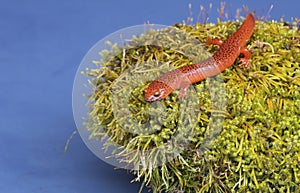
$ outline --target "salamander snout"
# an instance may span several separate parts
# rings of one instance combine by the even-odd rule
[[[164,89],[157,89],[153,90],[149,88],[148,88],[144,90],[144,96],[145,100],[151,102],[156,101],[162,99],[162,98],[164,94]]]
[[[144,91],[144,99],[149,102],[151,102],[159,100],[164,98],[168,96],[172,91],[172,89],[170,89],[170,87],[163,83],[158,81],[153,81]]]

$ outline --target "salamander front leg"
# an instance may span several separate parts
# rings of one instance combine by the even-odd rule
[[[240,52],[242,55],[243,53],[243,56],[245,57],[241,58],[240,59],[239,65],[242,66],[249,67],[250,65],[249,59],[250,59],[252,55],[251,54],[250,50],[246,48],[242,48]]]
[[[184,85],[180,90],[179,98],[182,99],[186,96],[187,92],[188,89],[190,85]]]

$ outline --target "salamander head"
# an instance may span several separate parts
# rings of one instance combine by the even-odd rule
[[[164,83],[159,81],[153,81],[144,91],[144,99],[149,102],[151,102],[159,100],[167,97],[173,90],[171,87]]]

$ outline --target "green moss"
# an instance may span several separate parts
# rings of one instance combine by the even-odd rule
[[[156,106],[143,100],[143,91],[147,84],[129,78],[128,69],[133,73],[139,73],[152,79],[171,66],[175,67],[192,64],[196,56],[184,54],[180,50],[191,50],[191,53],[199,53],[198,49],[202,49],[203,45],[198,47],[189,41],[184,45],[180,44],[181,39],[176,35],[170,37],[166,44],[175,49],[169,49],[154,42],[160,39],[159,33],[154,31],[133,39],[130,45],[124,49],[117,46],[110,52],[102,52],[103,61],[95,61],[95,69],[89,69],[84,73],[89,76],[94,89],[89,97],[90,119],[85,125],[92,133],[90,137],[101,140],[104,136],[109,136],[113,142],[125,147],[126,151],[117,152],[119,156],[133,151],[137,154],[130,156],[129,164],[139,164],[139,153],[149,151],[167,142],[173,135],[178,134],[176,139],[189,145],[179,155],[167,163],[163,163],[158,167],[149,170],[149,165],[156,166],[155,156],[150,158],[147,169],[131,171],[138,176],[136,180],[143,179],[145,184],[155,192],[293,192],[300,191],[300,93],[300,31],[282,22],[266,22],[256,21],[255,31],[248,45],[252,53],[251,68],[239,67],[237,63],[216,77],[194,84],[195,89],[191,94],[195,102],[186,106],[195,108],[189,109],[180,115],[180,103],[176,92],[162,102],[163,106]],[[211,37],[218,37],[225,39],[236,30],[240,23],[226,22],[220,22],[215,25],[211,24],[189,26],[178,24],[177,28],[202,42]],[[121,106],[114,107],[114,97],[123,97],[128,101],[128,113],[135,117],[134,121],[126,120],[127,127],[114,113],[113,108],[125,109]],[[213,116],[214,123],[222,125],[222,130],[218,131],[210,130],[210,122]],[[207,46],[212,55],[218,48],[214,46]],[[140,129],[140,125],[135,124],[148,122],[151,118],[152,122]],[[212,101],[212,93],[220,98],[225,100]],[[164,119],[153,117],[151,113],[156,114],[160,112]],[[224,88],[227,93],[217,93],[220,86]],[[189,135],[186,143],[184,134],[192,131],[193,135]],[[200,146],[206,143],[206,150],[199,151]],[[140,42],[148,42],[148,45],[137,47]],[[225,84],[218,83],[218,78],[222,78]],[[189,131],[185,131],[186,126],[193,125]],[[165,154],[160,154],[159,159],[163,161]],[[125,98],[128,89],[133,91]],[[116,85],[122,76],[126,77]],[[209,55],[200,55],[205,59]],[[180,123],[180,119],[189,121]],[[138,85],[133,88],[128,85]]]

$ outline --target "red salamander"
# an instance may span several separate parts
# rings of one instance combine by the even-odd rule
[[[252,14],[248,14],[244,22],[238,30],[231,35],[228,39],[223,42],[222,40],[216,38],[214,39],[207,40],[207,44],[215,44],[220,46],[219,50],[211,57],[199,63],[185,66],[175,69],[163,74],[152,82],[150,84],[144,91],[144,96],[145,100],[150,102],[155,101],[166,98],[172,91],[177,89],[181,89],[180,97],[184,97],[189,86],[189,85],[200,81],[208,77],[214,76],[222,72],[227,68],[231,66],[239,55],[243,53],[244,57],[240,59],[240,64],[247,67],[250,65],[249,60],[251,58],[251,54],[249,50],[245,47],[247,42],[252,35],[255,24],[254,18]]]

